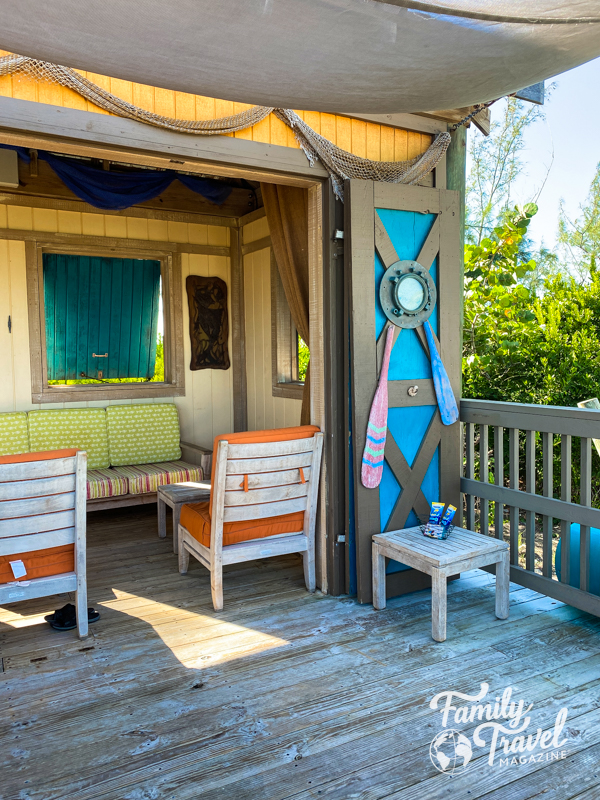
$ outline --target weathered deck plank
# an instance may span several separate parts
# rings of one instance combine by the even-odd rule
[[[168,540],[155,539],[155,519],[150,508],[90,515],[89,546],[90,601],[103,615],[86,642],[50,630],[42,616],[67,598],[42,599],[0,609],[0,650],[4,672],[0,676],[0,799],[5,800],[164,800],[235,798],[252,800],[382,798],[501,798],[524,800],[548,788],[543,797],[591,799],[600,779],[590,769],[600,749],[600,620],[519,587],[511,585],[511,613],[508,621],[494,619],[494,580],[486,573],[472,573],[448,587],[448,640],[441,645],[430,638],[430,597],[427,591],[389,601],[388,610],[379,612],[350,600],[311,595],[304,590],[301,560],[291,557],[229,567],[224,580],[229,600],[225,613],[212,611],[207,573],[199,568],[181,577]],[[487,766],[485,753],[476,747],[469,771],[453,777],[437,772],[429,758],[429,744],[440,728],[439,713],[429,709],[429,699],[444,688],[474,693],[484,680],[498,693],[511,684],[536,708],[532,724],[549,724],[563,705],[569,708],[569,760],[503,769]],[[68,742],[68,759],[56,758],[57,744]],[[469,736],[473,724],[460,727]]]

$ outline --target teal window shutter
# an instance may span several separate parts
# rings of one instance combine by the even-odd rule
[[[159,309],[161,268],[159,261],[45,253],[43,257],[45,324],[48,380],[75,380],[97,377],[100,370],[104,379],[153,378],[155,367]]]

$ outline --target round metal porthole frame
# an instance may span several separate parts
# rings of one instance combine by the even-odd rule
[[[429,273],[422,265],[415,261],[397,261],[386,270],[380,284],[380,302],[385,315],[396,326],[406,328],[415,328],[423,324],[433,312],[437,299],[437,292],[434,282]],[[409,310],[403,307],[397,296],[399,284],[408,276],[415,278],[424,288],[424,297],[422,303],[414,310]]]

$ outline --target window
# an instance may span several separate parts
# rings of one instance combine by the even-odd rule
[[[309,356],[308,346],[300,337],[293,322],[275,259],[271,251],[271,310],[273,395],[295,399],[302,399],[304,383]]]
[[[37,246],[33,298],[37,302],[39,315],[38,347],[32,342],[32,402],[58,402],[70,400],[173,396],[184,393],[182,352],[174,346],[177,339],[175,314],[181,304],[175,302],[173,287],[180,284],[180,275],[175,275],[173,254],[155,253],[119,253],[98,248],[88,251]]]
[[[43,276],[47,379],[49,385],[78,385],[94,383],[151,381],[156,378],[157,346],[163,329],[161,309],[161,263],[155,260],[43,253]]]

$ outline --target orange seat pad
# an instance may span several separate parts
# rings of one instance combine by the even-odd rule
[[[27,574],[21,580],[25,581],[74,571],[74,545],[71,544],[24,553],[0,556],[0,585],[15,580],[9,562],[19,560],[23,561]],[[22,463],[70,457],[76,456],[77,449],[62,449],[62,450],[27,453],[0,457],[0,464],[17,463]]]
[[[304,512],[296,512],[291,514],[278,516],[265,519],[239,521],[224,523],[223,530],[223,547],[245,541],[281,534],[302,532],[304,521]],[[209,501],[199,503],[183,505],[181,509],[180,524],[198,541],[206,547],[210,548],[211,521],[209,511]]]
[[[24,553],[0,556],[0,584],[15,581],[9,562],[19,560],[23,561],[27,574],[21,580],[26,581],[31,579],[51,576],[74,571],[74,545],[71,544]]]

